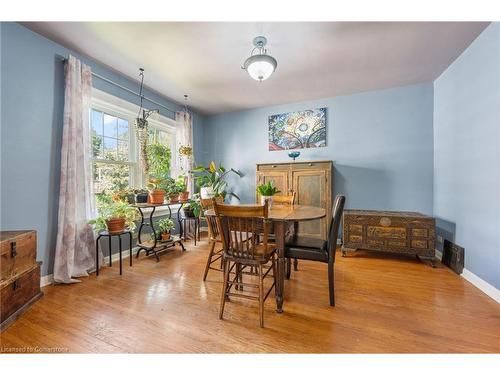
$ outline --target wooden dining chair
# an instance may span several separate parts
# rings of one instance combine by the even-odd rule
[[[291,241],[285,244],[285,256],[287,257],[286,274],[287,279],[290,279],[291,269],[290,258],[316,261],[328,263],[328,277],[329,289],[330,305],[335,307],[334,286],[334,266],[338,234],[344,206],[345,202],[345,196],[341,195],[337,195],[333,204],[332,215],[329,226],[329,235],[327,241],[315,238],[300,236],[294,236]]]
[[[273,205],[286,206],[291,206],[295,204],[295,192],[292,192],[292,194],[286,195],[277,195],[273,196]]]
[[[223,270],[222,255],[223,249],[222,245],[222,241],[217,225],[216,217],[204,215],[204,217],[207,223],[209,244],[211,244],[209,253],[203,277],[203,281],[205,281],[207,277],[209,270],[212,270],[222,272]],[[207,199],[200,199],[200,203],[204,214],[206,211],[214,208],[212,197]],[[214,267],[212,264],[221,259],[220,267]],[[223,197],[216,197],[215,200],[218,203],[223,203]],[[215,250],[216,244],[220,244],[220,249]]]
[[[222,240],[223,246],[224,280],[221,296],[219,318],[222,319],[226,300],[230,297],[244,298],[259,301],[259,307],[260,327],[264,327],[264,303],[276,284],[276,244],[268,242],[270,222],[268,218],[268,205],[241,205],[231,205],[219,204],[213,201],[217,223]],[[259,281],[258,284],[243,281],[242,272],[247,266],[256,270]],[[271,286],[265,293],[264,288],[264,279],[272,272],[273,281]],[[247,287],[258,288],[258,296],[243,293],[243,286],[247,291]],[[233,293],[230,289],[234,286],[236,290],[239,286],[239,293]],[[263,267],[271,261],[271,266],[267,268]],[[234,269],[234,278],[231,273]]]

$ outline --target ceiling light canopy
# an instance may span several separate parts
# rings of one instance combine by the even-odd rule
[[[277,61],[271,56],[267,54],[267,50],[264,48],[267,43],[267,39],[263,36],[259,36],[253,39],[254,48],[251,53],[251,57],[247,58],[243,65],[242,69],[245,69],[252,79],[259,81],[263,81],[269,78],[275,70],[277,66]]]

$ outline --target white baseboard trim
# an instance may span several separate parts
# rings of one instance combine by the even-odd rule
[[[479,277],[470,271],[464,268],[463,272],[462,272],[461,276],[491,298],[500,304],[500,290],[495,287]]]
[[[40,280],[40,287],[42,287],[53,284],[54,282],[53,274],[49,274],[49,275],[42,276]]]
[[[40,287],[44,287],[50,285],[54,283],[54,279],[53,274],[49,274],[49,275],[42,276],[40,280]],[[123,252],[122,250],[122,260],[128,258],[129,256],[129,252],[128,250],[124,250]],[[112,254],[112,262],[118,261],[119,259],[119,253]],[[134,247],[132,250],[132,255],[134,256],[137,252],[138,251],[138,247]],[[104,257],[104,263],[102,264],[107,264],[109,261],[109,256],[105,256],[107,257]]]
[[[495,287],[465,268],[464,268],[460,276],[462,277],[484,293],[494,300],[500,304],[500,290]],[[435,250],[435,254],[438,259],[442,260],[442,252],[436,249]]]

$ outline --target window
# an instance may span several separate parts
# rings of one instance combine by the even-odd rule
[[[136,164],[131,156],[131,146],[130,125],[128,120],[111,115],[95,109],[91,109],[91,131],[93,182],[93,187],[94,193],[98,194],[104,192],[124,189],[132,186],[132,169],[136,167]]]
[[[147,178],[141,169],[137,152],[138,148],[134,128],[134,122],[140,107],[95,89],[94,88],[90,113],[90,129],[92,153],[93,188],[94,194],[107,193],[128,188],[146,186]],[[175,176],[177,155],[176,142],[176,125],[175,121],[159,115],[159,119],[153,118],[148,119],[149,127],[149,142],[157,142],[169,146],[172,151],[171,172]]]

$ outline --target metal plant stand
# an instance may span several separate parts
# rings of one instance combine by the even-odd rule
[[[132,265],[132,232],[127,229],[119,233],[110,233],[107,231],[100,231],[96,240],[96,276],[100,275],[99,274],[99,241],[101,237],[108,237],[109,257],[109,266],[112,267],[112,250],[111,252],[112,244],[112,237],[116,235],[119,239],[119,265],[120,275],[122,275],[122,240],[121,236],[125,234],[129,234],[129,256],[130,260],[129,261],[131,267]]]
[[[186,250],[182,241],[183,231],[181,222],[180,212],[184,203],[177,203],[173,204],[167,203],[160,204],[141,203],[139,204],[131,205],[139,210],[141,217],[141,222],[139,226],[137,244],[138,250],[136,254],[137,258],[143,249],[148,257],[152,252],[155,256],[157,261],[159,261],[158,253],[164,250],[179,244],[183,252]],[[177,220],[179,224],[180,233],[171,235],[171,238],[167,241],[162,241],[157,239],[157,233],[153,224],[153,216],[157,207],[168,206],[168,217],[172,219],[172,210],[170,206],[179,204],[177,212]],[[142,232],[145,226],[150,226],[152,230],[153,238],[144,242],[141,236],[142,236]],[[144,209],[150,209],[149,218],[146,219]]]

